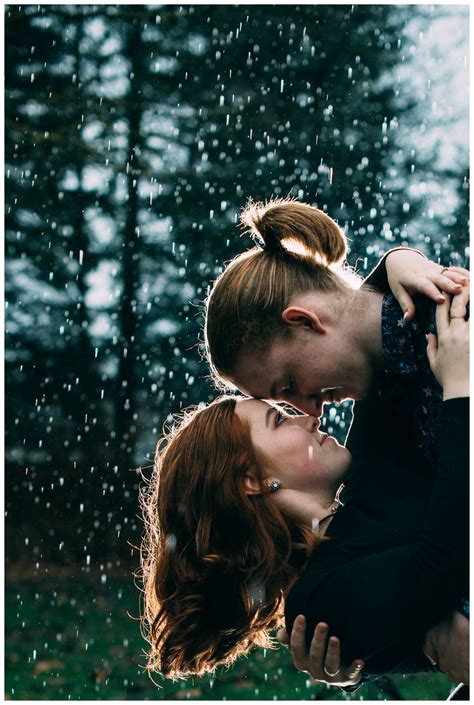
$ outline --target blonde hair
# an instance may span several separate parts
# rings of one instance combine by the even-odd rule
[[[344,260],[347,250],[347,239],[338,224],[324,212],[312,206],[291,199],[275,199],[265,204],[250,202],[241,215],[241,223],[257,242],[257,246],[235,257],[216,280],[206,301],[205,332],[205,347],[212,373],[217,383],[232,381],[233,372],[241,351],[264,350],[275,338],[287,336],[290,330],[282,321],[281,315],[294,295],[315,290],[325,292],[347,292],[351,287],[342,270],[338,273],[332,269]]]

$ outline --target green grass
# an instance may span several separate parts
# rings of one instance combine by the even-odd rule
[[[369,684],[350,697],[336,688],[310,684],[306,676],[293,668],[289,654],[285,649],[254,651],[247,659],[242,659],[231,669],[219,671],[215,679],[197,679],[171,684],[156,676],[159,687],[153,684],[143,669],[145,644],[140,635],[138,622],[133,619],[138,613],[138,593],[130,577],[108,577],[104,583],[100,573],[50,569],[42,575],[10,574],[5,590],[6,612],[6,671],[5,682],[7,699],[32,700],[155,700],[194,699],[217,700],[389,700],[397,699],[420,700],[445,700],[452,685],[441,675],[396,676],[377,686]]]

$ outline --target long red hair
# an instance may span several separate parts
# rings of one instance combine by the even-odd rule
[[[228,665],[253,646],[272,646],[269,631],[282,624],[283,597],[301,570],[315,542],[314,534],[306,527],[298,526],[276,508],[265,490],[260,495],[246,496],[243,479],[249,471],[262,479],[266,458],[258,456],[251,441],[249,426],[235,414],[236,396],[217,399],[207,407],[188,412],[176,429],[159,443],[152,477],[141,497],[146,529],[142,547],[142,565],[144,600],[143,629],[150,646],[148,668],[172,679],[211,672],[219,665]]]

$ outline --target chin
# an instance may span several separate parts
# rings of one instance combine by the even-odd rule
[[[350,466],[352,461],[352,457],[350,452],[346,447],[341,445],[338,442],[338,445],[341,450],[341,459],[343,459],[343,461],[346,471],[348,470]]]

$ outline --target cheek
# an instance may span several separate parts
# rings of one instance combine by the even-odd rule
[[[327,478],[332,478],[335,472],[340,465],[340,456],[335,448],[316,448],[314,451],[313,459],[311,464],[313,473],[322,479]]]
[[[312,445],[304,445],[302,448],[301,443],[299,446],[295,446],[289,456],[292,473],[297,477],[303,481],[308,480],[313,480],[317,475],[326,471],[326,463],[322,459],[318,458],[317,451]]]
[[[295,434],[290,432],[284,436],[274,439],[271,448],[271,453],[272,457],[281,471],[285,474],[292,477],[299,477],[311,473],[311,467],[314,467],[314,459],[311,459],[311,454],[306,446],[299,441]]]

